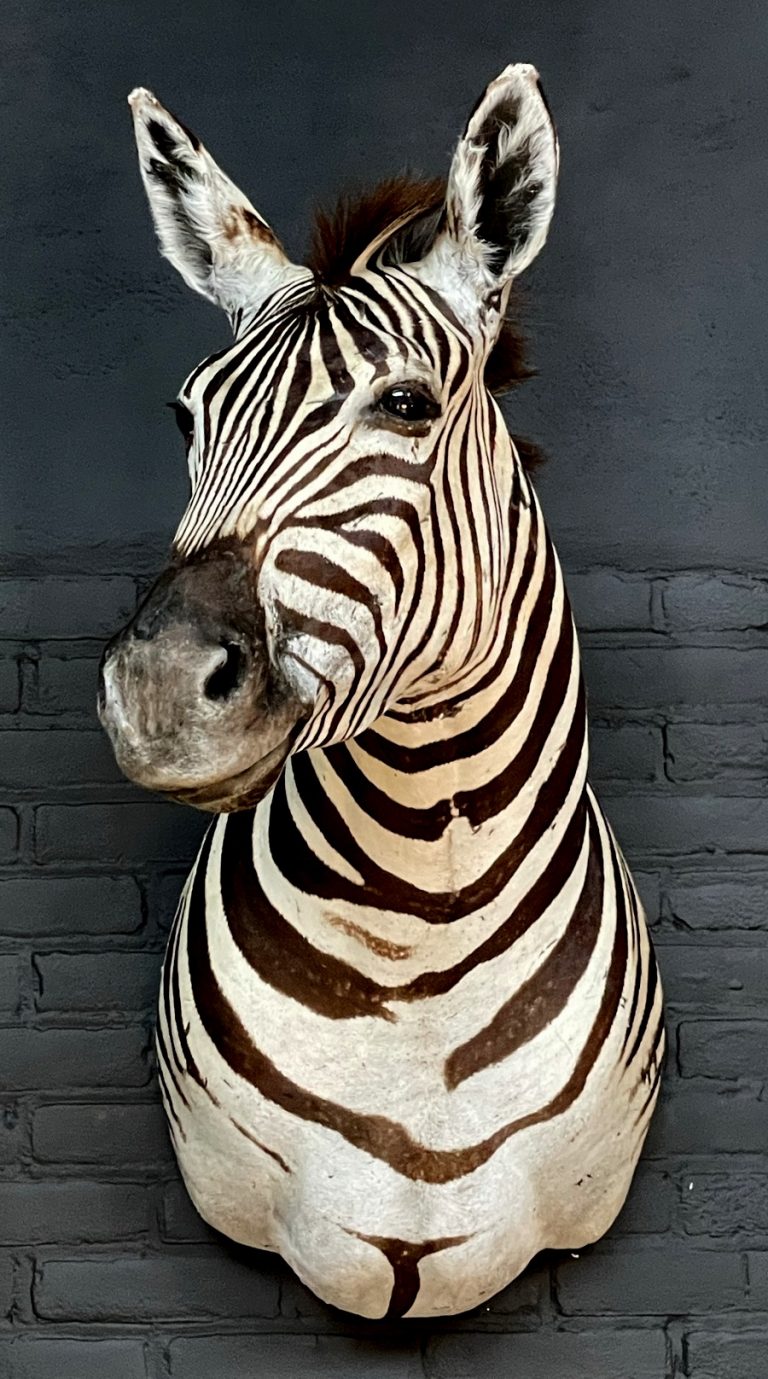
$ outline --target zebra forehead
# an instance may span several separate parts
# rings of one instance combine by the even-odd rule
[[[439,367],[440,350],[433,339],[438,321],[431,322],[431,330],[426,330],[423,312],[416,301],[409,307],[401,284],[398,295],[396,319],[382,277],[368,273],[351,287],[327,290],[319,284],[292,304],[265,305],[256,320],[227,347],[207,357],[188,375],[180,394],[187,401],[200,389],[208,396],[231,385],[236,389],[260,375],[277,389],[286,366],[290,367],[293,379],[291,401],[309,401],[319,373],[326,376],[337,396],[350,392],[355,385],[357,364],[366,377],[384,370],[390,360],[420,359],[426,366]]]
[[[420,178],[407,172],[384,180],[368,189],[342,194],[334,205],[316,209],[306,264],[320,282],[333,287],[350,283],[359,264],[365,261],[373,245],[380,246],[382,261],[403,264],[415,261],[426,253],[443,221],[446,178]],[[526,337],[521,325],[522,299],[520,288],[516,284],[508,299],[507,309],[496,340],[486,362],[485,384],[495,396],[505,392],[532,377],[535,371],[528,366]]]

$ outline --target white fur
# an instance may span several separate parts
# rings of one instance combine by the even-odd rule
[[[473,328],[487,316],[488,296],[503,289],[532,262],[545,244],[554,208],[560,149],[555,128],[538,86],[538,72],[529,64],[509,65],[488,87],[457,146],[450,169],[446,201],[446,226],[425,258],[409,270],[449,299],[462,320]],[[494,111],[502,111],[512,100],[518,104],[518,116],[515,125],[504,125],[499,137],[496,168],[515,156],[527,141],[531,153],[515,189],[537,185],[540,189],[526,207],[527,240],[518,250],[511,250],[500,272],[492,271],[490,250],[477,231],[483,196],[483,163],[488,147],[481,137],[483,126]],[[494,334],[500,317],[497,309],[485,326]]]
[[[169,259],[188,285],[224,309],[230,317],[254,312],[269,295],[292,279],[309,276],[306,270],[290,263],[269,226],[201,144],[196,148],[190,136],[151,92],[139,87],[128,97],[133,116],[140,167],[162,253]],[[159,123],[174,142],[176,155],[193,174],[185,181],[183,193],[177,201],[152,170],[152,161],[169,164],[159,152],[147,128],[151,120]],[[189,235],[197,238],[210,254],[210,265],[207,269],[189,249],[187,237],[179,223],[179,216],[186,217]],[[257,219],[259,232],[250,232],[243,211]]]

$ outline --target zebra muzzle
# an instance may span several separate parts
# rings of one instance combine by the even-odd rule
[[[173,563],[152,586],[131,622],[109,643],[102,658],[98,711],[123,774],[140,785],[206,809],[217,811],[245,808],[257,802],[276,781],[307,712],[271,661],[253,568],[242,549],[223,544],[188,560]]]

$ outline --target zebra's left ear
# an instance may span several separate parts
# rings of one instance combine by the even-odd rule
[[[535,68],[527,64],[509,65],[488,87],[475,107],[455,151],[449,175],[443,222],[430,252],[411,269],[471,315],[492,299],[531,263],[545,243],[554,207],[559,159],[558,137]]]
[[[191,287],[224,309],[237,328],[243,314],[257,307],[269,295],[291,277],[307,276],[306,271],[290,263],[270,226],[258,214],[250,202],[221,169],[193,133],[184,127],[150,92],[139,87],[128,98],[133,115],[141,172],[162,252]]]

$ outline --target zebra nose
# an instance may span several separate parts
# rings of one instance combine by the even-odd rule
[[[291,748],[294,731],[306,712],[270,660],[264,612],[259,603],[252,565],[243,551],[228,546],[171,564],[152,586],[130,623],[105,649],[98,710],[122,771],[137,783],[184,798],[204,808],[245,807],[231,802],[267,788]]]
[[[244,689],[249,689],[251,699],[260,692],[263,678],[248,648],[229,634],[210,642],[194,627],[181,624],[160,628],[150,637],[144,629],[129,628],[109,645],[102,660],[99,689],[99,713],[108,729],[114,727],[129,741],[162,744],[178,738],[207,722],[210,728],[219,717],[227,724]]]
[[[216,666],[207,676],[203,685],[204,696],[213,703],[223,703],[238,689],[244,677],[246,661],[244,649],[237,642],[224,642],[219,649]]]

